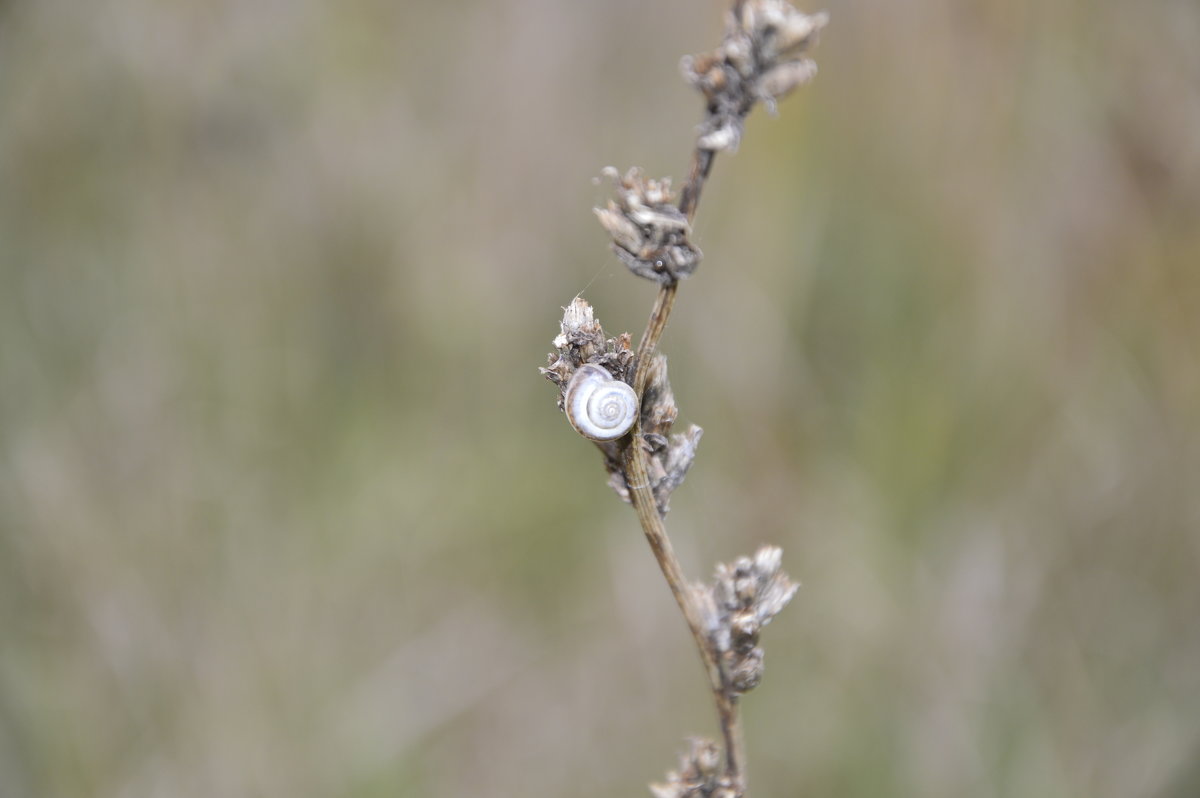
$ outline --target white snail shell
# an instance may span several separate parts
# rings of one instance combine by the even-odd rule
[[[572,426],[581,434],[591,439],[601,441],[614,440],[623,436],[632,428],[639,411],[639,401],[633,388],[625,382],[614,379],[605,368],[593,364],[584,364],[575,371],[564,394],[565,412]]]

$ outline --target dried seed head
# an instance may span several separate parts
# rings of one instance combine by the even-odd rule
[[[783,0],[751,0],[743,4],[741,19],[738,26],[743,33],[759,46],[758,60],[762,64],[769,64],[796,57],[814,43],[819,32],[828,22],[827,11],[811,15],[802,13]]]
[[[571,372],[580,365],[590,361],[606,350],[606,338],[600,323],[596,320],[591,305],[580,297],[576,297],[564,310],[563,318],[560,323],[560,334],[553,339],[552,344],[558,352],[557,356],[552,354],[550,359],[565,358]],[[570,373],[565,375],[569,379]]]
[[[700,427],[691,424],[683,434],[669,434],[679,412],[668,380],[667,359],[663,354],[656,354],[646,365],[646,386],[642,399],[642,425],[643,439],[649,455],[648,470],[659,511],[664,515],[668,512],[671,493],[682,483],[693,462],[702,432]]]
[[[685,57],[681,62],[681,70],[685,79],[705,95],[708,115],[699,128],[698,147],[708,150],[736,150],[742,134],[743,122],[755,103],[761,101],[774,113],[776,101],[816,75],[816,64],[802,55],[816,42],[819,32],[830,20],[826,12],[809,15],[799,11],[783,0],[748,0],[741,4],[739,13],[730,13],[722,45],[710,53]]]
[[[809,59],[800,60],[782,63],[768,71],[761,77],[758,84],[759,98],[766,103],[769,110],[775,111],[775,101],[785,96],[799,86],[810,81],[817,74],[817,67],[815,62]]]
[[[577,296],[564,310],[559,333],[552,341],[555,351],[548,355],[548,365],[540,369],[544,376],[559,387],[557,401],[559,409],[569,413],[568,417],[575,429],[590,437],[603,454],[605,468],[609,475],[609,482],[623,499],[629,501],[622,472],[621,455],[628,426],[636,416],[636,409],[633,416],[619,415],[618,433],[614,436],[613,429],[592,428],[585,423],[588,403],[571,400],[583,399],[582,387],[585,382],[590,386],[597,382],[596,375],[607,375],[614,384],[627,382],[634,355],[629,334],[624,333],[610,339],[606,336],[589,303]],[[633,394],[632,388],[625,384],[625,389],[615,398],[619,403]],[[612,415],[613,403],[609,401],[600,408],[602,415]],[[587,381],[573,379],[581,370],[590,375]],[[636,395],[632,406],[636,408]]]
[[[734,651],[746,653],[756,645],[761,627],[753,613],[742,612],[732,617],[730,623],[730,632],[731,646]]]
[[[743,557],[730,564],[718,564],[713,584],[693,587],[693,594],[704,616],[709,637],[718,653],[722,670],[731,687],[739,693],[751,689],[761,680],[763,653],[757,645],[761,630],[791,599],[799,587],[781,569],[781,550],[771,545],[759,549],[753,558]]]
[[[559,333],[553,340],[554,348],[541,372],[559,387],[558,405],[576,430],[593,440],[603,453],[609,484],[624,502],[631,501],[621,456],[627,443],[626,436],[640,410],[641,430],[638,444],[647,448],[650,482],[660,514],[668,513],[671,493],[682,483],[694,459],[702,429],[691,424],[683,434],[670,433],[678,412],[667,376],[666,358],[659,353],[647,363],[647,383],[641,402],[627,383],[632,377],[631,367],[634,355],[628,332],[608,339],[588,302],[577,296],[564,310]],[[669,186],[658,185],[654,191],[669,192]],[[594,409],[600,416],[590,417]]]
[[[649,787],[656,798],[731,798],[737,794],[726,777],[719,773],[722,758],[720,748],[710,740],[699,738],[691,738],[689,751],[681,756],[678,769],[667,774],[667,782],[660,784],[653,784]]]
[[[764,671],[763,649],[755,647],[732,663],[729,672],[729,679],[730,685],[737,693],[745,693],[757,686],[760,682]]]
[[[690,223],[674,203],[669,177],[659,180],[645,178],[637,168],[632,168],[622,178],[615,168],[607,167],[603,173],[614,182],[615,196],[604,208],[593,209],[612,241],[613,250],[633,273],[664,284],[674,282],[691,274],[700,261],[701,253],[690,241]]]

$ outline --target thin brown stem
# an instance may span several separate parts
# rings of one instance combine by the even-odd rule
[[[716,650],[706,632],[702,614],[689,588],[681,566],[675,554],[650,486],[647,465],[647,456],[635,433],[634,439],[625,452],[625,472],[632,502],[648,542],[664,576],[684,616],[704,663],[717,706],[719,721],[724,742],[727,774],[739,797],[745,795],[744,752],[738,698],[726,685]]]
[[[732,781],[737,796],[744,796],[746,787],[745,778],[743,741],[738,699],[737,695],[720,690],[717,694],[717,702],[721,728],[725,745],[726,761],[726,772]]]
[[[678,288],[678,281],[673,281],[661,284],[636,354],[634,387],[639,397],[644,392],[647,372],[642,366],[657,348],[672,310]],[[694,219],[701,193],[715,160],[715,151],[697,148],[693,150],[686,183],[681,191],[678,207],[690,223]]]
[[[691,593],[681,566],[670,541],[650,486],[646,453],[635,437],[625,452],[625,473],[633,504],[648,542],[664,576],[683,614],[704,662],[712,689],[719,695],[722,691],[722,677],[715,653],[706,633],[701,613]]]
[[[647,454],[640,442],[640,419],[624,455],[624,471],[632,502],[648,542],[664,576],[684,616],[704,663],[715,699],[725,749],[726,775],[739,797],[745,795],[744,751],[737,695],[727,686],[716,649],[705,628],[703,616],[672,547],[650,483]],[[633,385],[638,397],[644,394],[649,373],[647,365],[657,349],[673,308],[679,282],[671,281],[660,286],[636,354]],[[697,148],[693,153],[687,180],[681,192],[678,208],[690,221],[694,219],[700,196],[715,159],[714,151]]]
[[[689,223],[693,221],[702,189],[715,160],[715,152],[711,150],[696,148],[693,152],[687,180],[681,192],[678,208],[687,218]]]
[[[665,331],[666,325],[673,307],[678,288],[678,283],[672,282],[660,286],[635,357],[633,386],[639,398],[643,395],[650,370],[643,367],[656,350],[659,341]]]

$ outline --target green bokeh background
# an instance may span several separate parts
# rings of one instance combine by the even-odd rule
[[[610,332],[641,332],[654,287],[623,272],[589,210],[606,196],[591,180],[606,164],[681,175],[701,103],[678,77],[678,58],[717,43],[723,2],[559,2],[7,0],[0,2],[0,796],[63,796],[638,796],[673,763],[686,734],[715,732],[702,669],[630,511],[606,488],[599,459],[554,409],[554,389],[538,375],[563,306],[581,290]],[[783,103],[777,118],[756,112],[738,155],[719,159],[695,225],[706,260],[682,291],[665,343],[682,420],[706,428],[697,464],[675,498],[668,524],[690,574],[773,541],[804,588],[766,633],[767,679],[744,703],[754,795],[838,797],[1190,798],[1200,791],[1200,8],[1193,0],[931,0],[830,3],[817,80]]]

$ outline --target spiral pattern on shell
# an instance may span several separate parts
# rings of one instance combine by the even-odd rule
[[[585,363],[574,372],[565,392],[565,411],[572,426],[581,434],[593,440],[602,441],[614,440],[623,436],[632,428],[639,411],[639,403],[635,391],[627,383],[614,379],[604,367]]]

